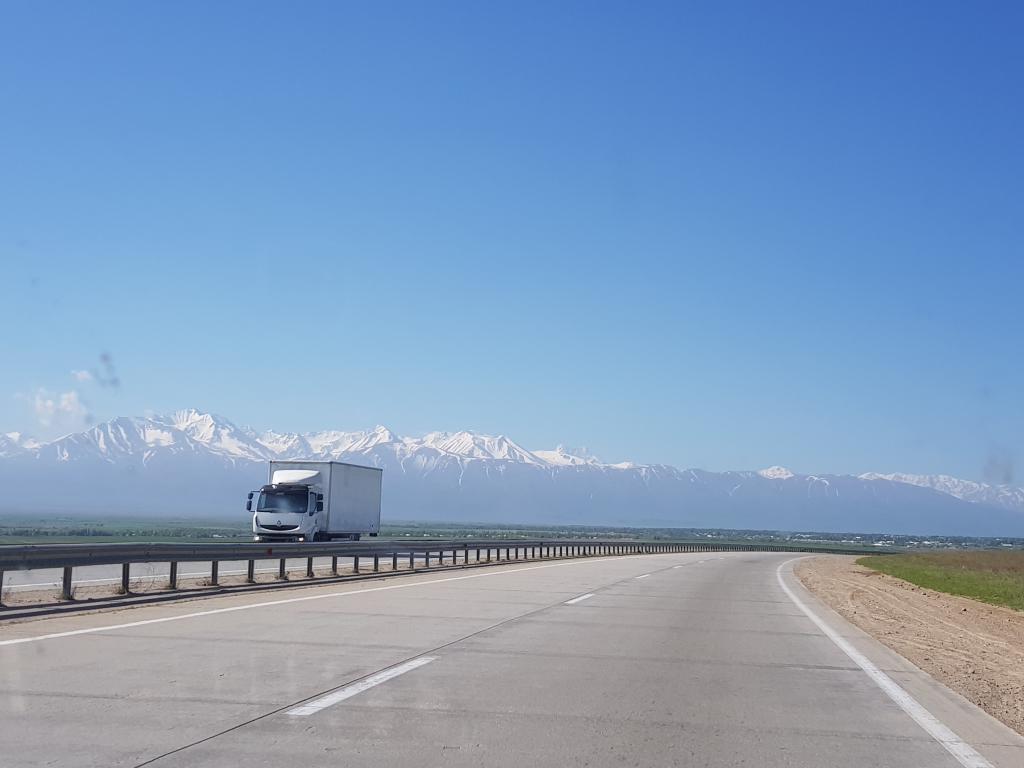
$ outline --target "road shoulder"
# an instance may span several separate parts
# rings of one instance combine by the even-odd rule
[[[1008,609],[925,589],[857,565],[854,557],[808,557],[795,564],[794,571],[802,584],[821,601],[843,618],[1019,734],[1024,734],[1024,614]]]

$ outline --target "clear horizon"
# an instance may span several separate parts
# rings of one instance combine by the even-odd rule
[[[1024,425],[1022,339],[1024,108],[1015,97],[1024,69],[1017,37],[1024,6],[994,2],[983,14],[956,2],[851,7],[581,4],[480,7],[459,3],[372,5],[234,3],[155,5],[114,2],[100,6],[9,3],[0,11],[0,89],[10,116],[0,130],[0,256],[5,266],[0,428],[49,439],[113,417],[196,407],[262,430],[362,429],[381,423],[401,434],[467,430],[506,435],[524,447],[585,446],[601,459],[725,470],[781,466],[807,473],[907,472],[1019,485]]]

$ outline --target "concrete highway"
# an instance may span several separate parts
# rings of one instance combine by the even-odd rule
[[[697,553],[513,564],[245,594],[0,625],[0,764],[7,768],[26,766],[184,766],[304,768],[312,766],[736,766],[956,768],[1020,768],[1024,763],[1024,740],[848,624],[805,592],[790,574],[792,554]]]

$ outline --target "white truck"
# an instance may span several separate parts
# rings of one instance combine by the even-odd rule
[[[330,461],[270,461],[268,484],[248,494],[246,509],[252,513],[252,528],[255,541],[326,541],[337,538],[359,540],[362,534],[377,536],[380,526],[382,469]]]

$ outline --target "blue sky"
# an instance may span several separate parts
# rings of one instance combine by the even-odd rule
[[[528,447],[586,446],[600,457],[724,469],[783,464],[804,472],[916,471],[1021,481],[1024,374],[1022,340],[1024,120],[1021,4],[917,3],[263,3],[6,3],[0,9],[0,249],[4,277],[0,317],[0,428],[51,437],[93,419],[195,406],[265,429],[364,428],[381,422],[402,433],[465,429],[507,434]],[[121,386],[80,380],[107,353]]]

